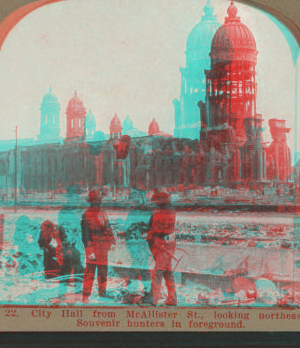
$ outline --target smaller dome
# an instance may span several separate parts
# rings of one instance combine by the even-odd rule
[[[132,130],[134,128],[133,123],[129,115],[128,114],[126,118],[123,122],[123,131],[126,132]]]
[[[59,104],[58,99],[54,92],[53,93],[52,88],[50,85],[48,93],[44,95],[43,99],[42,100],[42,104],[50,103],[54,103]]]
[[[83,108],[84,110],[84,105],[82,101],[79,98],[77,94],[77,90],[76,92],[75,90],[74,95],[72,99],[71,98],[68,104],[68,109],[70,108],[74,109],[75,108]]]
[[[110,132],[111,134],[116,133],[122,133],[122,125],[120,120],[117,115],[118,114],[115,114],[111,121],[110,126]]]
[[[149,126],[148,135],[151,136],[155,135],[160,132],[159,127],[159,126],[156,120],[155,121],[154,117]]]

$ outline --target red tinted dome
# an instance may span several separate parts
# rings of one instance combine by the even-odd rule
[[[70,100],[68,104],[68,109],[80,108],[84,108],[84,104],[83,103],[79,98],[76,91],[75,92],[73,98],[71,99]]]
[[[242,60],[246,61],[250,61],[256,64],[257,60],[257,49],[255,39],[249,28],[242,23],[239,17],[237,17],[237,9],[232,1],[227,11],[228,15],[225,19],[225,23],[217,30],[212,41],[210,57],[212,64],[222,61]]]
[[[110,132],[113,133],[121,133],[122,131],[122,125],[120,120],[116,114],[115,114],[111,121],[110,126]]]
[[[154,119],[153,119],[150,124],[149,126],[148,133],[149,136],[154,135],[159,132],[159,126],[156,120]]]

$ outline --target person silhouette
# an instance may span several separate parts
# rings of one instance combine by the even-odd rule
[[[148,230],[149,221],[152,213],[143,210],[143,206],[145,203],[145,197],[141,194],[130,199],[130,204],[133,204],[127,216],[125,225],[126,233],[125,241],[127,250],[130,256],[130,267],[128,268],[128,272],[124,272],[125,279],[128,281],[140,279],[145,287],[149,277],[145,271],[149,269],[149,257],[151,260],[151,256],[146,238]],[[137,193],[141,193],[139,190]]]
[[[115,239],[106,212],[101,207],[101,202],[103,197],[103,193],[96,190],[91,190],[89,193],[88,200],[90,207],[83,213],[81,222],[82,232],[82,239],[85,249],[86,266],[84,270],[83,285],[83,302],[87,303],[90,295],[91,295],[96,269],[97,269],[97,273],[99,293],[100,296],[106,296],[108,264],[108,253],[112,245],[116,244]]]
[[[149,230],[147,234],[148,243],[155,262],[155,266],[151,279],[152,304],[157,305],[159,300],[162,281],[164,277],[168,292],[168,296],[165,302],[166,305],[177,305],[177,297],[172,267],[172,260],[175,252],[176,246],[175,226],[176,216],[175,212],[167,207],[169,200],[169,194],[163,192],[159,192],[152,195],[152,200],[156,204],[157,208],[150,219],[149,226]]]
[[[81,258],[80,251],[76,248],[75,243],[71,236],[69,232],[65,230],[62,226],[58,226],[59,233],[59,237],[61,241],[62,245],[63,262],[60,269],[60,283],[59,296],[65,295],[66,291],[65,285],[71,285],[72,274],[74,277],[74,282],[73,286],[77,288],[76,285],[80,286],[83,278],[84,268],[81,263]]]
[[[44,249],[44,270],[46,279],[50,279],[59,276],[60,274],[61,267],[63,263],[63,256],[62,245],[61,241],[59,237],[59,232],[51,220],[47,220],[42,223],[41,227],[41,231],[38,242],[39,246]]]

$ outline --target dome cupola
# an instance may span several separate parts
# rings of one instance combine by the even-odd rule
[[[240,20],[240,18],[236,16],[238,12],[237,8],[236,7],[233,2],[232,0],[231,3],[228,9],[227,8],[227,12],[229,16],[229,17],[226,18],[227,22],[230,18],[230,20],[235,19]]]
[[[52,88],[50,85],[48,93],[44,95],[43,99],[42,100],[42,104],[59,104],[58,99],[56,95],[52,90]]]
[[[126,118],[123,122],[123,133],[125,134],[129,131],[133,129],[134,129],[133,123],[129,115],[128,114]]]
[[[76,91],[75,91],[74,95],[69,101],[66,113],[67,117],[67,139],[70,138],[79,138],[83,136],[85,131],[84,129],[85,123],[86,110],[83,103],[79,98]]]

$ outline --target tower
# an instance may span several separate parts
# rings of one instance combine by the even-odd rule
[[[123,134],[127,134],[134,129],[133,123],[129,115],[127,115],[125,120],[123,122]]]
[[[149,123],[148,136],[154,136],[159,135],[160,131],[159,126],[157,121],[153,118],[150,124]]]
[[[147,135],[147,133],[139,130],[140,129],[135,128],[132,120],[128,114],[123,122],[122,134],[123,134],[127,135],[133,138],[136,137],[142,137]]]
[[[86,140],[92,140],[95,134],[96,128],[96,122],[95,117],[92,113],[90,109],[88,113],[85,117],[84,125],[84,129],[85,135]]]
[[[121,138],[122,132],[122,125],[120,120],[117,115],[118,114],[115,114],[111,121],[110,126],[110,135],[111,139],[114,139]]]
[[[246,136],[244,126],[244,118],[251,117],[259,117],[256,113],[256,93],[255,68],[257,61],[257,51],[255,39],[252,33],[241,21],[240,17],[237,17],[237,9],[232,1],[227,11],[228,15],[225,19],[225,23],[218,29],[212,41],[210,57],[211,59],[211,70],[206,72],[206,98],[208,105],[208,111],[210,116],[207,120],[207,127],[216,127],[226,124],[234,129],[235,134],[239,141],[246,141]]]
[[[83,136],[84,134],[84,124],[86,112],[86,110],[84,106],[82,101],[79,98],[76,91],[75,92],[73,98],[69,101],[66,113],[67,117],[67,140],[71,140],[73,138],[79,138]]]
[[[38,140],[44,142],[49,142],[53,141],[58,140],[60,133],[60,112],[61,108],[57,97],[50,86],[48,93],[44,95],[41,105],[40,109],[41,115],[40,134],[38,136]]]
[[[210,177],[211,181],[250,182],[262,182],[265,178],[265,151],[262,144],[262,115],[256,113],[256,91],[255,70],[258,52],[253,34],[241,21],[237,14],[238,10],[232,1],[227,11],[228,15],[224,23],[216,32],[212,40],[210,57],[211,61],[211,70],[206,70],[206,103],[200,102],[201,128],[200,139],[205,149],[210,152],[216,152],[219,160],[214,160],[210,155],[208,168],[216,175]]]
[[[200,22],[194,27],[188,37],[186,48],[186,68],[180,68],[181,78],[181,89],[180,100],[174,99],[173,103],[175,111],[175,123],[174,136],[195,139],[199,139],[200,126],[199,117],[199,110],[197,105],[200,100],[205,101],[205,78],[204,69],[210,69],[210,61],[209,54],[213,37],[220,24],[217,20],[215,15],[213,15],[214,9],[208,0],[204,8],[204,14],[201,18]]]

